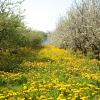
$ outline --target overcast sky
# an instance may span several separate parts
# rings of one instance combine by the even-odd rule
[[[70,7],[72,3],[72,0],[25,0],[25,2],[23,4],[23,8],[27,9],[26,10],[24,14],[25,16],[25,22],[27,25],[28,26],[32,28],[33,29],[43,31],[51,31],[55,29],[57,21],[58,21],[59,17],[63,16]]]

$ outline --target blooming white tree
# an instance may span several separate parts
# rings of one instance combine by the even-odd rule
[[[98,58],[100,51],[100,0],[75,0],[75,2],[73,6],[72,7],[69,12],[67,12],[66,16],[61,19],[63,20],[60,20],[56,29],[53,35],[52,36],[54,41],[57,41],[54,44],[60,47],[67,48],[69,48],[75,51],[80,51],[84,54],[88,54],[86,53],[91,50],[92,51],[93,51],[96,56],[97,54],[97,58]],[[55,34],[55,38],[54,36]]]

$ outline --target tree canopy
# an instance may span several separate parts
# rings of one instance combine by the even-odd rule
[[[42,32],[37,32],[30,30],[29,32],[29,28],[26,27],[23,21],[24,17],[23,16],[23,10],[21,9],[21,5],[23,2],[23,0],[15,0],[17,1],[11,0],[0,0],[0,48],[16,47],[19,46],[30,46],[28,45],[32,46],[39,45],[41,42],[43,38],[43,35],[42,37],[43,33],[41,36],[40,33]]]
[[[69,11],[67,12],[66,16],[62,17],[58,23],[57,27],[53,34],[50,36],[53,44],[54,44],[60,47],[65,48],[69,48],[75,51],[80,51],[84,54],[86,55],[89,51],[92,51],[97,57],[98,58],[100,51],[100,0],[75,0],[74,4],[73,5]]]

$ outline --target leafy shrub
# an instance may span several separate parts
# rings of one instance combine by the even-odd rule
[[[17,85],[19,85],[27,83],[27,77],[24,75],[23,75],[18,78],[14,80],[14,83]]]
[[[87,53],[87,57],[89,57],[91,59],[95,58],[95,53],[94,55],[93,51],[91,51]]]
[[[4,86],[7,85],[7,80],[2,78],[0,78],[0,86]]]
[[[24,61],[22,60],[28,60],[26,59],[31,60],[32,60],[32,61],[36,59],[35,56],[36,58],[36,53],[34,53],[32,48],[28,48],[24,47],[23,48],[11,49],[6,49],[4,52],[4,50],[0,52],[0,70],[8,72],[12,72],[18,69],[20,64]]]

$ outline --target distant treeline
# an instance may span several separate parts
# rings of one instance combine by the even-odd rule
[[[84,54],[85,55],[89,56],[91,58],[95,58],[100,59],[100,0],[75,0],[75,3],[74,1],[73,5],[69,11],[67,11],[66,15],[63,17],[61,17],[58,23],[55,31],[50,35],[49,36],[49,41],[51,41],[51,43],[61,48],[68,48],[76,52],[80,52]]]
[[[19,1],[17,0],[16,1],[12,0],[0,0],[0,49],[13,48],[20,46],[24,47],[25,46],[30,46],[32,47],[40,45],[42,41],[46,38],[46,34],[43,32],[39,31],[35,31],[26,27],[23,21],[24,17],[23,16],[23,11],[21,9],[21,4],[24,2],[20,0]]]

